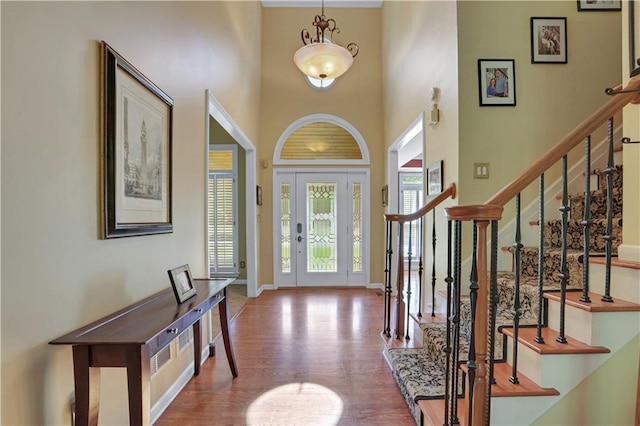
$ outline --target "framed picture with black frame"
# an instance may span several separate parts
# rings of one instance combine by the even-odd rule
[[[516,101],[515,61],[512,59],[478,59],[478,66],[479,98],[480,106],[516,106]]]
[[[427,195],[432,196],[436,195],[442,192],[443,186],[443,161],[441,160],[435,162],[428,166],[427,173]]]
[[[173,232],[172,215],[172,121],[173,99],[106,43],[102,40],[101,45],[101,184],[101,226],[100,237],[104,239]]]
[[[621,11],[621,0],[578,0],[577,3],[578,11]]]
[[[530,19],[531,39],[531,63],[562,64],[567,64],[567,22],[565,17],[533,17]]]
[[[170,279],[175,297],[178,304],[182,303],[196,294],[196,290],[193,284],[193,281],[188,264],[187,264],[171,269],[167,271]]]

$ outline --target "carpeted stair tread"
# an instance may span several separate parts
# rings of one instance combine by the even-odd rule
[[[590,250],[594,252],[604,252],[605,248],[605,242],[604,235],[606,235],[607,223],[607,219],[593,219],[590,229],[591,235],[590,246]],[[558,219],[545,221],[543,246],[550,247],[560,248],[562,245],[562,221]],[[584,246],[583,227],[580,220],[567,220],[567,248],[581,250]],[[615,253],[622,240],[622,220],[618,218],[612,221],[613,229],[613,248]]]
[[[545,287],[550,287],[547,289],[559,289],[560,281],[559,274],[561,270],[561,249],[557,248],[545,247],[543,252],[544,256],[543,261],[544,271],[543,276]],[[575,249],[567,249],[566,264],[569,276],[568,287],[578,287],[582,285],[583,250]],[[534,284],[537,288],[538,264],[538,259],[539,251],[538,247],[523,247],[521,258],[521,283],[523,277],[528,277],[535,278]]]
[[[447,322],[439,319],[419,323],[424,345],[420,348],[385,348],[385,356],[391,365],[394,377],[417,423],[421,425],[421,411],[418,401],[436,401],[444,397],[447,359]],[[538,289],[538,247],[522,247],[519,286],[520,339],[534,335],[541,303],[538,299],[539,292],[548,295],[560,290],[560,271],[562,252],[562,220],[550,218],[543,223],[544,272],[542,289]],[[571,300],[581,295],[584,251],[583,219],[585,199],[584,193],[569,194],[569,216],[566,233],[566,264],[568,275],[567,289]],[[507,336],[513,335],[513,302],[515,291],[515,280],[513,271],[498,271],[497,276],[495,347],[492,358],[498,362],[506,361]],[[607,232],[607,174],[598,169],[593,172],[598,176],[598,188],[590,191],[591,237],[589,244],[590,257],[604,256],[606,245],[605,236]],[[612,230],[612,254],[617,255],[617,248],[622,242],[622,166],[615,166],[612,175],[612,211],[613,215]],[[469,296],[462,296],[459,315],[460,323],[458,360],[462,364],[468,360],[471,329]],[[606,348],[586,348],[578,347],[581,343],[572,341],[572,350],[598,352]],[[554,340],[558,333],[543,326],[545,340]],[[562,347],[552,349],[542,347],[549,353],[568,349]],[[460,392],[464,383],[459,384]],[[540,225],[537,221],[531,225]],[[505,396],[513,391],[505,392]]]
[[[592,219],[606,219],[607,209],[607,190],[590,190],[591,206],[590,210]],[[584,207],[585,193],[576,193],[569,196],[570,208],[570,218],[576,220],[582,220],[584,216]],[[622,188],[614,188],[613,193],[613,204],[612,202],[614,218],[618,218],[622,217],[622,201],[623,193]]]
[[[413,349],[397,348],[386,350],[388,359],[391,364],[394,377],[417,423],[419,423],[420,411],[415,401],[422,399],[443,398],[445,393],[446,373],[446,367],[437,363],[424,351],[420,349]],[[461,377],[459,392],[462,392],[462,379]]]
[[[446,365],[446,323],[427,323],[419,325],[423,332],[423,350],[437,363],[441,365]],[[496,310],[496,330],[495,339],[494,360],[501,361],[505,359],[504,346],[505,341],[504,336],[499,331],[500,327],[513,325],[513,310],[510,308],[505,308],[498,306]],[[469,345],[471,331],[470,324],[470,307],[468,297],[462,300],[460,320],[461,327],[460,332],[460,342],[459,357],[460,361],[468,361]],[[522,308],[523,314],[520,324],[524,325],[531,324],[536,324],[536,317],[534,312],[529,313],[530,309]]]

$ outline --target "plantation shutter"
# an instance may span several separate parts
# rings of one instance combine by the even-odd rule
[[[236,274],[238,272],[237,265],[237,253],[236,192],[235,165],[234,152],[229,150],[209,151],[208,207],[208,246],[210,273],[212,275]]]

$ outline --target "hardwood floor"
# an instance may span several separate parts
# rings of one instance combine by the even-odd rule
[[[376,290],[323,288],[319,289],[284,289],[263,292],[260,297],[250,300],[230,326],[240,376],[233,380],[220,341],[216,356],[206,361],[199,376],[191,380],[156,423],[157,426],[195,425],[415,425],[414,421],[382,356],[383,343],[380,335],[382,324],[383,299]]]

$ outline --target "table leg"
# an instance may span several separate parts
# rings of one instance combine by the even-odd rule
[[[219,313],[223,340],[227,357],[231,370],[233,377],[237,377],[238,375],[237,368],[233,351],[232,342],[230,337],[229,328],[228,308],[227,287],[224,290],[224,299],[219,305]]]
[[[201,334],[201,319],[199,318],[193,325],[193,331],[194,341],[193,345],[194,349],[194,376],[198,376],[200,372],[201,366],[202,337]]]
[[[126,349],[127,367],[127,374],[129,398],[129,408],[130,426],[147,426],[151,424],[151,420],[150,409],[151,405],[150,390],[150,362],[149,351],[147,345],[131,345]]]
[[[90,346],[84,345],[74,345],[73,350],[74,376],[75,386],[75,398],[76,424],[79,425],[97,426],[98,422],[100,381],[100,369],[97,367],[90,367]]]

